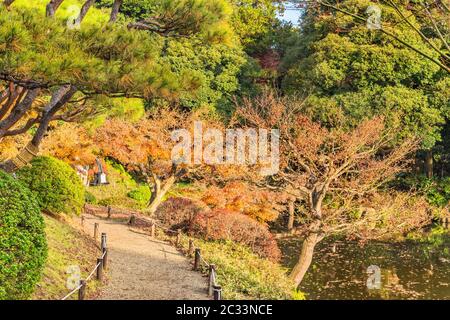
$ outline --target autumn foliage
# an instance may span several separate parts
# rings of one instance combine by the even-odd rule
[[[223,209],[216,209],[218,210],[205,211],[195,216],[191,225],[191,231],[194,235],[199,236],[207,240],[230,240],[248,246],[254,252],[261,256],[269,259],[273,261],[277,261],[281,258],[281,253],[273,236],[266,227],[255,220],[243,214]]]
[[[176,197],[169,199],[160,205],[155,214],[155,216],[164,226],[174,230],[180,229],[187,230],[190,226],[194,219],[196,215],[205,210],[207,210],[207,206],[206,206],[200,202],[191,199],[185,198]]]
[[[258,221],[263,223],[273,221],[278,217],[279,213],[282,209],[281,203],[284,199],[280,193],[273,192],[266,190],[262,190],[240,181],[234,181],[227,184],[222,188],[215,186],[208,187],[201,200],[214,209],[226,209],[230,211],[241,213],[257,220]]]

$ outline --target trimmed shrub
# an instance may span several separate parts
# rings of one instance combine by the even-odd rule
[[[44,266],[47,254],[47,245],[46,241],[44,220],[40,213],[38,202],[33,194],[22,184],[5,173],[0,170],[0,300],[27,299],[33,291],[36,284],[39,280]]]
[[[206,209],[206,205],[187,198],[171,198],[166,201],[160,205],[155,214],[155,216],[165,227],[170,228],[174,230],[179,229],[187,230],[190,226],[195,216]]]
[[[151,196],[151,192],[148,186],[139,186],[139,187],[129,192],[128,191],[127,197],[128,197],[142,204],[147,204]]]
[[[67,163],[51,157],[37,157],[31,162],[32,166],[26,167],[22,169],[17,173],[18,177],[35,195],[42,210],[46,210],[54,214],[64,213],[71,214],[75,214],[79,215],[85,202],[85,190],[80,179],[74,170]]]
[[[281,253],[273,236],[267,228],[267,227],[259,223],[255,220],[243,214],[238,213],[226,210],[215,210],[207,212],[203,212],[195,216],[191,224],[190,232],[195,235],[207,240],[230,240],[248,246],[252,251],[261,256],[276,262],[281,258]]]

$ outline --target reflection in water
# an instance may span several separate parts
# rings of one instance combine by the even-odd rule
[[[446,239],[443,245],[433,247],[425,244],[407,243],[397,243],[393,244],[376,242],[371,242],[364,245],[354,242],[326,240],[318,244],[312,264],[299,289],[306,293],[308,299],[450,299],[450,239]],[[284,255],[284,264],[292,269],[296,262],[301,245],[301,240],[286,240],[279,243]],[[375,274],[370,274],[375,270],[374,266],[378,267],[381,274],[381,285],[368,288],[368,280],[372,281]]]

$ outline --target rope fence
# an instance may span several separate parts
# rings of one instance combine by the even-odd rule
[[[143,227],[146,229],[150,229],[150,236],[155,239],[157,229],[164,231],[169,236],[175,237],[175,246],[179,248],[182,244],[182,237],[184,236],[180,230],[173,230],[159,224],[154,220],[144,216],[142,213],[135,211],[116,208],[109,206],[105,207],[103,206],[85,205],[85,213],[98,217],[110,219],[114,217],[120,219],[126,218],[128,220],[128,224],[133,227]],[[207,262],[201,254],[201,249],[195,246],[194,240],[188,237],[189,245],[187,252],[187,256],[195,258],[193,262],[195,271],[204,272],[206,271],[208,275],[208,286],[207,291],[210,297],[214,297],[214,300],[222,300],[222,288],[218,283],[218,277],[216,267],[215,265]],[[97,239],[98,233],[98,224],[91,224],[94,228],[94,238]],[[82,216],[82,226],[86,222]]]
[[[205,266],[208,274],[208,295],[214,298],[214,300],[222,300],[222,287],[218,284],[216,266],[210,263],[205,260],[201,253],[201,249],[195,246],[194,240],[188,237],[189,245],[187,253],[188,256],[194,256],[194,263],[193,261],[195,271],[203,272]],[[148,219],[150,220],[146,220],[150,223],[150,236],[155,239],[156,235],[156,228],[161,230],[175,238],[175,246],[179,248],[182,244],[182,236],[184,236],[181,230],[172,230],[159,224],[155,221]],[[136,222],[136,216],[132,215],[130,218],[129,225],[134,226]]]
[[[106,233],[101,233],[100,248],[102,255],[97,259],[96,264],[94,268],[90,273],[86,279],[79,279],[79,285],[60,300],[66,300],[78,292],[78,300],[84,300],[86,295],[86,291],[88,282],[93,279],[94,275],[97,276],[94,278],[98,281],[103,281],[103,274],[107,267],[108,263],[107,235]],[[93,226],[93,236],[95,241],[97,241],[99,230],[99,224],[87,222],[83,215],[81,218],[81,225],[83,232],[85,229],[83,228],[87,225]]]

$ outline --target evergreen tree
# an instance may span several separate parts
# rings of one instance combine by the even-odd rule
[[[115,21],[120,3],[116,3],[109,16],[92,7],[93,1],[77,2],[81,9],[76,16],[67,20],[67,14],[60,17],[57,10],[66,9],[64,1],[51,0],[44,9],[41,4],[17,1],[0,6],[0,58],[0,138],[20,134],[36,126],[35,133],[31,142],[18,157],[0,165],[5,171],[14,171],[25,164],[35,155],[51,121],[72,119],[78,115],[93,112],[96,106],[87,102],[98,97],[116,98],[121,97],[132,97],[143,98],[164,97],[174,99],[195,89],[201,80],[197,75],[186,72],[181,74],[173,72],[161,57],[166,37],[181,38],[188,36],[202,37],[206,41],[215,41],[226,33],[219,26],[226,24],[227,12],[221,1],[174,1],[164,2],[163,10],[156,20],[133,21],[128,19],[112,24],[105,23]],[[199,12],[190,10],[196,6],[203,9]]]
[[[448,89],[448,74],[434,62],[408,47],[394,37],[369,27],[354,16],[362,16],[368,18],[366,12],[369,6],[375,4],[365,0],[348,0],[337,3],[330,1],[334,7],[317,5],[317,2],[306,6],[298,40],[287,52],[283,62],[283,68],[287,70],[283,83],[283,88],[286,93],[305,93],[309,95],[305,107],[305,111],[328,126],[342,126],[353,127],[364,119],[379,115],[385,116],[389,127],[401,128],[399,139],[416,134],[422,139],[424,148],[431,148],[441,139],[440,130],[449,108],[448,99],[444,97]],[[382,25],[399,37],[433,59],[440,60],[440,54],[428,45],[417,32],[398,15],[395,8],[381,3],[376,3],[381,10]],[[409,16],[410,23],[417,29],[426,27],[412,12],[402,7],[402,14]],[[333,8],[338,5],[339,11]]]

